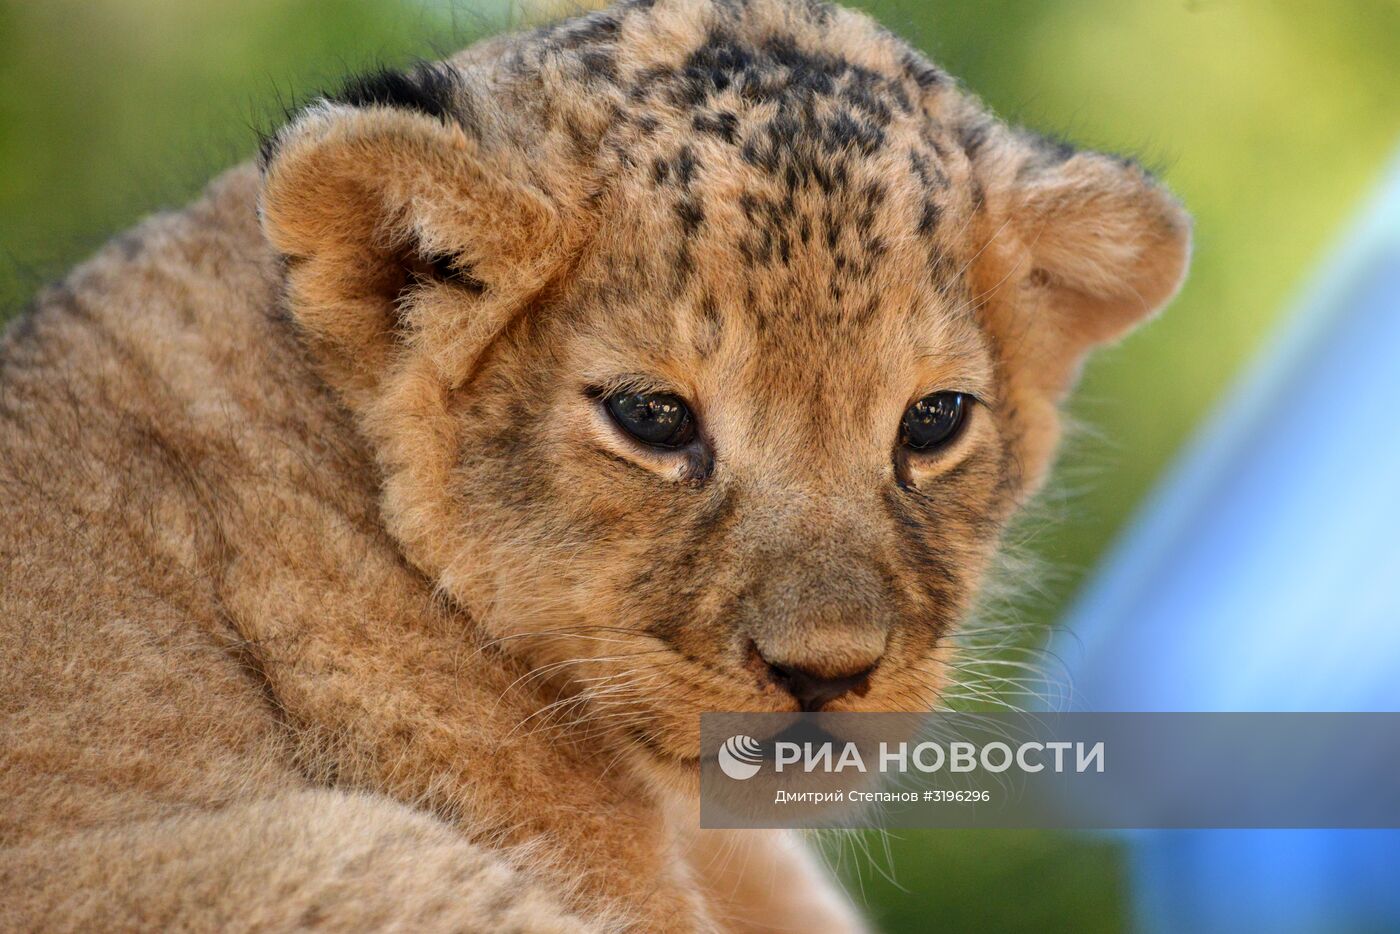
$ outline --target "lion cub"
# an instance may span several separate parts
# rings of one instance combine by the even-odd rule
[[[695,828],[699,712],[925,709],[937,699],[947,637],[968,605],[1004,522],[1043,480],[1056,442],[1057,410],[1087,350],[1120,335],[1169,300],[1188,261],[1188,221],[1171,196],[1132,163],[1069,148],[995,122],[946,75],[864,16],[808,0],[636,0],[555,26],[480,44],[445,62],[359,78],[309,106],[194,205],[127,232],[39,299],[0,346],[0,709],[0,926],[582,931],[854,930],[861,922],[796,843],[781,835],[699,833]]]

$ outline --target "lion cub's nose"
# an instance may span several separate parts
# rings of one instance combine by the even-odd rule
[[[803,712],[818,711],[828,703],[849,693],[862,696],[869,690],[869,678],[878,663],[850,673],[835,676],[817,673],[801,667],[767,662],[768,673],[773,681],[796,698]]]

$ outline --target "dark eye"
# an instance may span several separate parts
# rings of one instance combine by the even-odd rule
[[[967,395],[956,392],[939,392],[923,397],[907,409],[901,422],[900,443],[910,449],[923,452],[934,450],[948,443],[956,437],[965,420],[967,405]]]
[[[684,448],[694,437],[694,421],[686,404],[677,396],[664,393],[621,393],[607,398],[604,403],[610,415],[621,429],[639,441],[652,446],[666,448]]]

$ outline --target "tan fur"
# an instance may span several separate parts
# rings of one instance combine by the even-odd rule
[[[1186,267],[1187,220],[1168,195],[1133,165],[1070,151],[994,122],[944,75],[861,15],[803,0],[657,0],[478,45],[436,71],[405,77],[418,91],[336,96],[312,105],[268,144],[262,166],[230,171],[197,204],[126,233],[40,298],[0,345],[0,658],[6,678],[0,690],[0,926],[505,930],[854,930],[861,923],[787,837],[695,832],[697,714],[704,710],[795,710],[765,661],[836,675],[877,664],[865,689],[832,702],[832,710],[921,709],[936,700],[948,634],[971,600],[1003,523],[1041,483],[1053,456],[1059,404],[1089,348],[1116,337],[1168,300]],[[624,386],[677,392],[696,409],[706,453],[668,456],[626,440],[604,417],[596,393]],[[940,389],[977,395],[967,430],[943,455],[911,459],[895,451],[899,419],[910,402]]]

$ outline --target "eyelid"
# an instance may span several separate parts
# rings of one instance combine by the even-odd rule
[[[584,391],[587,396],[596,400],[624,393],[673,395],[685,401],[687,396],[675,387],[649,376],[634,374],[626,374],[588,384]]]
[[[964,390],[951,390],[959,393],[965,397],[968,402],[977,405],[990,408],[990,403],[980,394]]]
[[[943,393],[954,393],[964,396],[968,402],[988,408],[992,408],[992,403],[988,397],[980,392],[962,388],[944,386],[930,389],[914,397],[907,405],[911,406],[926,398]]]

